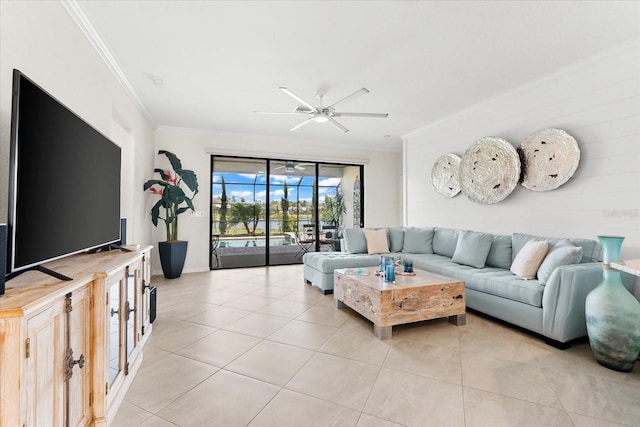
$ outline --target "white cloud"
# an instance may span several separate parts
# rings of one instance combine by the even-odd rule
[[[327,179],[323,179],[319,180],[319,186],[335,187],[339,185],[341,181],[341,178],[325,178]]]
[[[237,174],[240,176],[251,179],[255,179],[256,175],[257,174]]]
[[[279,190],[272,191],[271,194],[272,197],[280,197],[284,196],[284,191],[283,189],[279,189]]]
[[[237,199],[243,198],[247,201],[251,201],[253,196],[253,192],[251,191],[231,191],[230,194],[231,197],[235,197]]]

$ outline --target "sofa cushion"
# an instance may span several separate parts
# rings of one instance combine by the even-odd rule
[[[343,237],[345,248],[346,253],[367,253],[367,244],[365,236],[362,228],[344,229]]]
[[[450,258],[434,254],[413,254],[402,257],[413,260],[414,267],[461,280],[465,282],[465,288],[517,301],[536,307],[541,307],[544,288],[537,280],[524,280],[513,274],[509,270],[492,267],[487,267],[480,269],[455,263]]]
[[[456,247],[451,260],[457,263],[468,265],[477,268],[483,268],[490,250],[493,240],[493,236],[490,234],[465,230],[459,232]]]
[[[582,263],[597,262],[601,261],[602,259],[601,247],[598,241],[594,240],[578,238],[569,238],[570,242],[577,247],[582,247],[583,249]],[[526,234],[520,233],[512,233],[512,258],[514,259],[520,249],[529,241],[547,241],[553,245],[564,239],[558,238],[549,238]]]
[[[446,256],[451,258],[455,251],[457,243],[458,237],[458,230],[449,229],[443,228],[436,228],[434,233],[433,242],[433,252],[440,255]]]
[[[433,254],[433,247],[434,229],[432,228],[409,227],[404,230],[404,239],[402,252],[411,253],[416,253]]]
[[[568,239],[563,239],[552,247],[544,259],[538,270],[537,275],[538,281],[542,284],[546,284],[556,267],[564,265],[581,263],[583,248],[574,246]]]
[[[494,235],[490,250],[486,262],[486,266],[497,267],[506,269],[510,269],[512,262],[512,237],[509,235]]]
[[[386,229],[372,230],[374,229],[364,229],[363,231],[365,236],[368,254],[389,254],[389,243]]]
[[[403,250],[404,240],[405,230],[404,232],[404,227],[390,227],[388,230],[389,244],[389,248],[390,252],[400,252]]]
[[[380,259],[379,255],[356,254],[350,254],[338,252],[308,252],[303,257],[303,261],[305,265],[310,267],[323,273],[333,273],[334,269],[347,268],[370,267],[379,265]]]
[[[522,249],[518,253],[511,266],[510,271],[516,275],[523,279],[532,279],[536,278],[537,272],[544,258],[548,251],[548,243],[545,241],[531,241],[526,243]]]

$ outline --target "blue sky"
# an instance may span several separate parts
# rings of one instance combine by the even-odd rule
[[[221,197],[221,176],[224,174],[228,198],[235,197],[237,201],[243,198],[248,202],[253,202],[254,181],[256,183],[255,187],[256,193],[256,201],[264,203],[266,200],[266,174],[258,174],[256,180],[256,174],[215,173],[213,176],[213,198]],[[286,180],[288,186],[289,198],[291,202],[296,201],[298,197],[300,201],[306,200],[307,202],[311,202],[312,194],[313,177],[288,176],[286,175],[271,175],[270,186],[271,184],[271,190],[270,194],[271,200],[280,200],[284,194],[283,184]],[[331,195],[335,193],[335,188],[340,182],[340,178],[319,178],[319,200],[322,204],[327,194]],[[302,177],[302,183],[300,186],[300,194],[297,195],[298,184]]]

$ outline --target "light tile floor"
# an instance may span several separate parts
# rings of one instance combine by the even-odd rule
[[[474,313],[467,313],[467,325],[458,327],[441,320],[396,327],[391,340],[379,341],[372,334],[372,324],[351,310],[334,308],[332,295],[323,296],[318,289],[304,284],[301,265],[228,270],[184,275],[174,280],[153,277],[158,290],[158,316],[144,353],[144,361],[112,425],[116,427],[147,426],[360,426],[470,426],[568,426],[585,427],[622,425],[640,426],[640,362],[631,373],[618,373],[595,363],[586,340],[563,352],[547,345],[538,337],[511,326]]]

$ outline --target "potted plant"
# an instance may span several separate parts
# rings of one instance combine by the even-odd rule
[[[166,229],[166,241],[159,243],[159,253],[164,276],[169,279],[180,277],[185,261],[188,241],[178,241],[178,215],[189,210],[194,211],[193,199],[198,192],[198,184],[196,174],[191,170],[183,169],[180,161],[175,154],[161,149],[157,155],[166,155],[174,171],[173,175],[167,170],[156,168],[153,172],[159,174],[161,179],[150,179],[144,185],[144,191],[149,190],[152,194],[159,195],[160,199],[155,203],[150,212],[153,225],[157,227],[159,218],[164,221]],[[189,198],[180,185],[184,183],[192,193]],[[161,209],[164,209],[164,216],[161,216]]]

